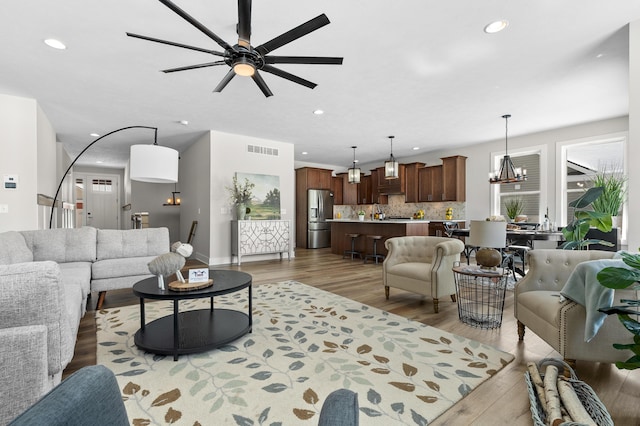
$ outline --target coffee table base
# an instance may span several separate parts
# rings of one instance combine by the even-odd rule
[[[174,315],[169,315],[155,320],[145,325],[143,329],[138,330],[133,338],[137,347],[152,353],[174,356],[175,361],[179,355],[201,352],[219,347],[235,340],[251,331],[251,322],[249,316],[245,313],[238,311],[226,309],[203,309],[182,312],[178,313],[178,341],[176,346],[174,339]]]

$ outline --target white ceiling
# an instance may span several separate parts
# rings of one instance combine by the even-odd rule
[[[209,129],[295,143],[295,160],[348,166],[352,159],[351,145],[358,145],[357,158],[364,163],[382,160],[390,153],[388,135],[395,135],[394,152],[397,158],[415,155],[414,145],[426,151],[503,138],[504,132],[503,114],[510,112],[509,137],[628,114],[628,22],[640,19],[640,0],[553,0],[522,1],[494,0],[435,1],[329,0],[308,3],[291,0],[256,1],[253,5],[252,45],[258,45],[324,12],[332,23],[273,52],[278,55],[345,57],[343,66],[311,65],[278,65],[285,70],[319,84],[312,90],[264,72],[263,76],[275,96],[266,99],[251,79],[235,77],[221,93],[211,93],[227,71],[226,66],[164,74],[158,70],[218,60],[207,54],[127,37],[125,31],[221,51],[220,47],[157,0],[24,0],[3,2],[0,18],[0,93],[37,99],[68,151],[74,156],[93,140],[91,132],[102,134],[131,124],[159,127],[159,143],[182,150]],[[172,0],[231,45],[236,43],[237,2],[230,0]],[[101,158],[106,166],[122,166],[128,157],[128,145],[148,139],[148,130],[122,132],[93,146],[79,164],[91,164]],[[501,34],[484,34],[483,27],[495,19],[506,19],[511,23]],[[47,37],[66,42],[67,50],[57,51],[42,44]],[[315,109],[324,109],[325,115],[313,115]],[[189,120],[189,126],[180,125],[179,120]]]

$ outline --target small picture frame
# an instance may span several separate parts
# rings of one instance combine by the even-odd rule
[[[209,270],[206,268],[199,268],[195,269],[189,269],[189,276],[188,280],[190,284],[191,283],[205,282],[209,280]]]

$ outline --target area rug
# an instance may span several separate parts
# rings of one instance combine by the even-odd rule
[[[181,356],[174,362],[172,357],[145,353],[134,346],[134,334],[139,326],[139,309],[137,305],[96,312],[97,332],[97,362],[112,369],[116,375],[132,425],[168,424],[201,425],[316,425],[324,398],[338,388],[348,388],[358,393],[361,425],[411,424],[426,425],[510,362],[514,356],[482,343],[457,336],[295,281],[253,286],[253,332],[227,345],[204,353]],[[216,306],[246,311],[249,293],[245,290],[239,293],[216,297]],[[171,302],[150,302],[145,304],[147,320],[171,314]],[[180,310],[207,308],[208,298],[180,302]]]

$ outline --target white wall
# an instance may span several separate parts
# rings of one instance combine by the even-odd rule
[[[0,179],[9,174],[18,175],[18,188],[14,190],[4,189],[4,182],[0,188],[0,205],[8,205],[8,213],[0,213],[0,232],[11,230],[26,230],[38,228],[38,210],[36,194],[38,193],[38,168],[37,139],[38,129],[37,105],[36,100],[0,94],[0,148],[3,152],[0,156]]]
[[[231,185],[233,176],[237,172],[276,175],[280,177],[281,206],[281,219],[291,220],[291,238],[293,242],[295,223],[295,199],[294,145],[276,141],[218,132],[212,132],[211,173],[211,190],[210,194],[211,208],[211,227],[210,231],[211,249],[211,264],[222,264],[231,262],[230,249],[230,221],[236,217],[230,206],[227,192],[224,188]],[[246,152],[248,144],[278,149],[279,156],[273,156]],[[248,257],[247,260],[266,258],[274,258],[278,255]],[[226,213],[222,214],[222,209],[226,209]]]
[[[630,251],[640,251],[640,217],[640,169],[637,164],[640,159],[640,19],[630,24],[630,44],[629,58],[630,62],[629,103],[629,128],[628,157],[629,171],[628,175],[629,181],[629,215],[627,239],[628,243],[628,247]]]
[[[207,132],[186,150],[180,154],[179,181],[182,203],[180,208],[181,212],[180,219],[180,240],[184,242],[188,240],[189,231],[194,220],[198,221],[195,237],[192,243],[193,249],[193,257],[205,263],[209,264],[211,250],[210,246],[211,210],[209,196],[211,192],[211,132]]]

